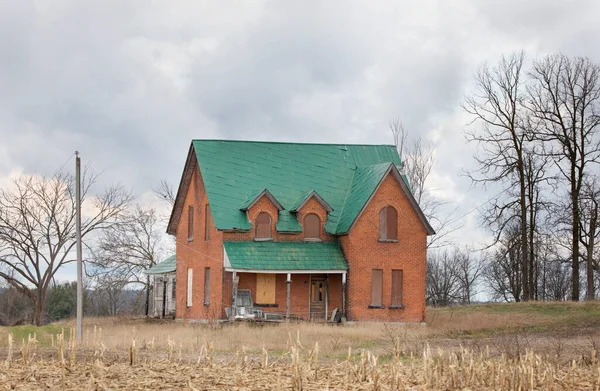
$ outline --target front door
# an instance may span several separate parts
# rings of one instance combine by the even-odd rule
[[[311,276],[310,299],[310,320],[317,321],[321,321],[325,320],[325,311],[326,291],[326,287],[325,278],[322,276]]]

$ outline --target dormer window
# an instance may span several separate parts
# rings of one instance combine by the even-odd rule
[[[321,224],[319,216],[313,213],[306,215],[304,219],[304,236],[305,240],[320,240],[320,234]]]
[[[272,239],[271,220],[271,216],[265,212],[260,212],[256,218],[255,223],[255,240],[268,240]]]
[[[393,242],[398,240],[397,229],[398,216],[396,209],[390,206],[385,206],[380,212],[380,228],[379,241],[391,241]]]

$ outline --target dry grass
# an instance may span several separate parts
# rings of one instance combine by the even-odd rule
[[[71,337],[72,321],[35,328],[28,327],[0,328],[0,360],[7,360],[0,372],[0,387],[23,389],[53,388],[66,389],[103,389],[107,388],[150,389],[161,386],[165,389],[459,389],[467,387],[476,389],[597,389],[600,372],[594,353],[600,347],[599,304],[549,303],[461,307],[428,310],[428,327],[366,323],[342,326],[302,323],[267,325],[240,323],[220,326],[140,319],[100,318],[85,318],[83,343],[76,345]],[[9,335],[15,337],[10,345]]]

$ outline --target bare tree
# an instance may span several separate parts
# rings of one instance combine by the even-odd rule
[[[456,260],[456,268],[460,297],[460,301],[464,304],[470,304],[473,297],[478,293],[477,288],[478,283],[483,271],[485,263],[485,259],[480,259],[476,256],[474,251],[468,248],[456,248],[454,252],[454,257]],[[484,258],[485,254],[481,257]]]
[[[172,206],[175,205],[176,193],[172,185],[166,180],[161,180],[158,185],[154,188],[152,190],[158,197],[165,200]]]
[[[580,297],[580,252],[579,248],[580,238],[580,200],[584,177],[589,165],[600,158],[600,144],[598,138],[598,131],[600,123],[600,66],[585,58],[570,58],[564,55],[551,55],[533,63],[533,69],[530,73],[533,82],[528,91],[527,107],[538,122],[536,135],[541,140],[552,147],[547,153],[554,159],[562,177],[569,185],[569,195],[571,211],[570,229],[571,233],[572,291],[571,299],[577,301]]]
[[[459,220],[455,215],[457,208],[447,211],[447,202],[435,197],[429,186],[429,179],[435,164],[434,151],[431,145],[424,142],[420,136],[411,140],[400,119],[396,117],[389,125],[395,145],[402,160],[401,171],[407,178],[412,194],[430,223],[436,231],[436,235],[428,237],[428,249],[439,248],[450,244],[448,239],[450,235],[461,227]]]
[[[14,180],[12,190],[0,190],[0,276],[15,288],[33,301],[35,308],[33,321],[36,326],[41,324],[47,290],[58,270],[64,265],[73,261],[72,250],[76,243],[75,230],[75,181],[72,175],[63,172],[59,172],[49,177],[30,175],[24,175]],[[98,177],[85,168],[82,181],[82,207],[85,212],[82,221],[81,237],[86,237],[93,231],[110,228],[130,201],[130,194],[121,186],[110,187],[102,195],[95,197],[91,196],[90,189]]]
[[[522,261],[522,247],[520,243],[521,238],[520,231],[520,225],[515,222],[509,224],[497,244],[493,254],[488,260],[483,271],[483,279],[489,291],[495,300],[501,300],[509,302],[513,301],[518,302],[522,301],[523,293],[523,278],[521,265]]]
[[[580,243],[585,251],[583,257],[586,268],[586,300],[595,300],[595,295],[594,274],[599,268],[598,262],[595,260],[596,242],[600,233],[598,226],[600,195],[600,186],[596,177],[585,177],[580,200],[580,218],[579,222],[580,238]]]
[[[163,242],[163,235],[157,214],[154,209],[146,208],[136,205],[122,216],[117,223],[103,231],[103,235],[99,240],[98,247],[93,256],[93,267],[91,272],[100,282],[121,283],[125,286],[133,284],[144,287],[146,294],[146,314],[148,314],[150,281],[148,276],[142,273],[160,261],[167,250],[168,244]],[[110,279],[105,275],[110,274]]]
[[[535,156],[530,146],[531,134],[528,120],[521,104],[522,97],[524,93],[523,72],[524,53],[520,52],[507,57],[503,57],[496,67],[483,66],[475,76],[476,90],[472,96],[465,97],[463,109],[474,117],[473,123],[481,123],[481,129],[467,132],[467,141],[478,143],[478,152],[475,158],[479,166],[477,170],[467,173],[473,182],[482,184],[493,183],[502,185],[502,191],[492,199],[485,213],[484,220],[487,226],[494,229],[497,242],[509,225],[519,224],[520,242],[520,274],[523,278],[523,300],[533,299],[533,290],[535,286],[531,264],[529,246],[530,228],[533,224],[527,211],[536,207],[528,204],[528,188],[527,161]],[[534,164],[531,159],[528,164]]]
[[[427,301],[435,306],[445,306],[457,301],[460,296],[460,284],[458,264],[457,259],[450,253],[446,250],[432,252],[428,254],[426,278],[426,291]]]

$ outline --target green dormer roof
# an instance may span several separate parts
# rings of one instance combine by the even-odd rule
[[[332,209],[325,225],[326,232],[333,234],[346,233],[368,200],[388,168],[398,166],[402,163],[394,145],[362,145],[289,143],[213,140],[193,140],[178,194],[178,198],[187,191],[186,176],[190,178],[193,167],[198,164],[210,204],[214,223],[219,230],[249,230],[252,226],[244,209],[266,190],[281,206],[276,230],[288,232],[301,232],[301,227],[292,211],[314,192]],[[167,232],[174,233],[183,205],[176,203]]]

